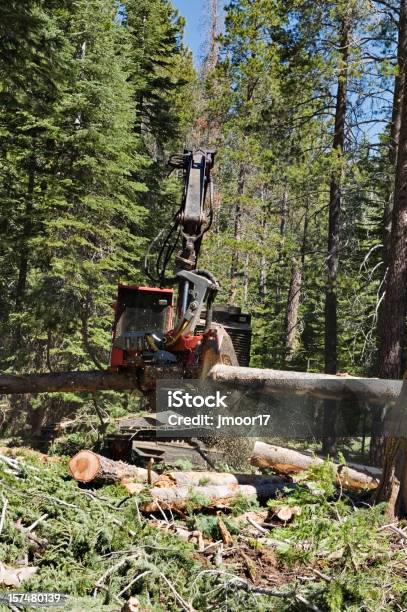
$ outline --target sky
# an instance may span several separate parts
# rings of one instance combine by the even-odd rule
[[[207,27],[207,16],[205,12],[205,8],[209,4],[204,0],[172,0],[173,4],[178,10],[181,15],[185,17],[186,21],[185,36],[185,41],[187,45],[193,52],[195,63],[198,64],[202,54],[202,45],[205,39],[205,34]]]

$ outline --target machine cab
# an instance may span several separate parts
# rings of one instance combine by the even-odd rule
[[[126,285],[119,285],[117,301],[114,307],[115,311],[115,318],[113,328],[113,338],[110,365],[113,370],[141,363],[142,355],[144,362],[148,357],[149,353],[153,354],[155,342],[161,342],[165,334],[171,329],[173,316],[173,290]]]

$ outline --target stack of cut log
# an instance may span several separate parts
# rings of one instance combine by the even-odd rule
[[[258,468],[266,468],[274,472],[274,475],[252,474],[238,474],[215,472],[189,471],[170,471],[160,474],[152,470],[151,466],[147,469],[112,460],[87,450],[81,451],[72,458],[69,464],[70,473],[78,482],[99,485],[103,484],[122,483],[131,494],[137,494],[144,490],[147,484],[152,485],[148,490],[148,501],[141,502],[140,511],[149,513],[166,509],[183,511],[194,499],[194,507],[201,507],[217,509],[228,507],[239,497],[256,498],[262,503],[273,497],[284,488],[296,486],[294,475],[316,464],[320,464],[324,461],[317,457],[290,449],[261,442],[255,442],[250,464]],[[380,476],[380,470],[366,466],[346,466],[335,464],[337,472],[337,485],[345,489],[368,490],[376,487]]]

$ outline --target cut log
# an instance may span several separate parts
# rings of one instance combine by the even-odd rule
[[[238,474],[204,471],[167,471],[155,484],[155,486],[195,486],[218,485],[240,485],[265,486],[283,482],[281,476],[267,476],[259,474]]]
[[[272,394],[309,395],[322,399],[340,399],[348,393],[361,399],[379,403],[394,400],[398,397],[402,386],[402,381],[354,377],[347,375],[336,375],[288,371],[243,367],[226,366],[217,364],[208,373],[208,378],[220,384],[224,383],[231,388],[252,389],[262,395]]]
[[[308,394],[321,398],[339,398],[343,396],[344,383],[350,382],[350,390],[360,398],[381,403],[396,399],[401,389],[401,381],[373,379],[284,371],[217,365],[207,374],[209,379],[215,380],[220,384],[253,387],[260,393]],[[117,391],[125,391],[139,389],[146,391],[155,389],[157,378],[170,379],[195,378],[200,375],[195,371],[185,371],[177,364],[169,366],[148,366],[135,373],[116,373],[108,371],[84,371],[36,374],[0,375],[0,394],[30,394],[60,392],[83,392],[108,390]]]
[[[119,391],[137,388],[138,382],[136,377],[125,374],[114,373],[107,371],[78,371],[70,372],[16,375],[15,376],[3,375],[0,376],[0,394],[31,394],[51,392],[78,392],[102,390],[114,390]]]
[[[275,516],[280,520],[285,522],[290,521],[293,517],[298,515],[301,514],[301,508],[298,506],[293,506],[291,507],[287,505],[283,505],[278,508],[277,508],[275,512]]]
[[[221,508],[228,507],[237,499],[241,496],[246,498],[257,497],[258,499],[265,500],[274,497],[277,492],[286,486],[282,484],[273,484],[260,487],[256,487],[249,485],[241,485],[232,484],[228,485],[186,486],[181,486],[165,488],[152,488],[148,492],[152,499],[141,504],[139,509],[145,512],[155,512],[161,509],[184,510],[190,503],[197,509],[202,507],[209,508]]]
[[[323,459],[283,447],[267,444],[263,442],[257,441],[254,446],[251,460],[251,464],[257,467],[264,468],[269,468],[278,474],[287,475],[295,474],[303,471],[314,465],[321,465],[324,461]],[[356,470],[350,467],[335,463],[338,481],[344,488],[353,489],[373,489],[378,486],[377,469],[373,468],[371,473],[368,466],[362,471]]]
[[[112,484],[127,480],[144,483],[148,480],[148,470],[146,469],[134,466],[121,461],[115,461],[102,456],[88,450],[82,450],[73,457],[69,463],[69,470],[74,479],[81,483]],[[153,481],[159,477],[156,473],[151,472]]]
[[[147,366],[135,372],[117,373],[106,370],[64,372],[56,373],[5,375],[0,375],[0,394],[30,394],[60,392],[81,392],[111,390],[116,391],[125,391],[138,389],[149,390],[155,389],[156,380],[162,378],[183,378],[187,376],[179,364],[175,364],[171,366]]]

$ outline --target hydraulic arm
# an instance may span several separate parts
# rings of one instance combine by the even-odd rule
[[[111,359],[111,369],[118,370],[125,368],[143,368],[146,363],[189,366],[197,366],[202,371],[207,369],[208,355],[212,364],[219,361],[233,365],[238,364],[232,342],[222,326],[213,322],[213,303],[219,287],[217,280],[209,271],[198,269],[198,260],[203,236],[210,228],[213,220],[211,171],[214,165],[215,151],[192,151],[186,150],[182,155],[173,155],[168,162],[171,167],[183,171],[183,189],[180,207],[174,216],[169,230],[161,230],[148,249],[144,260],[144,271],[156,287],[145,287],[120,285],[115,310]],[[177,286],[176,302],[174,305],[174,292],[172,286]],[[170,263],[174,266],[172,274],[167,274]],[[150,265],[154,253],[156,257],[155,266]]]

